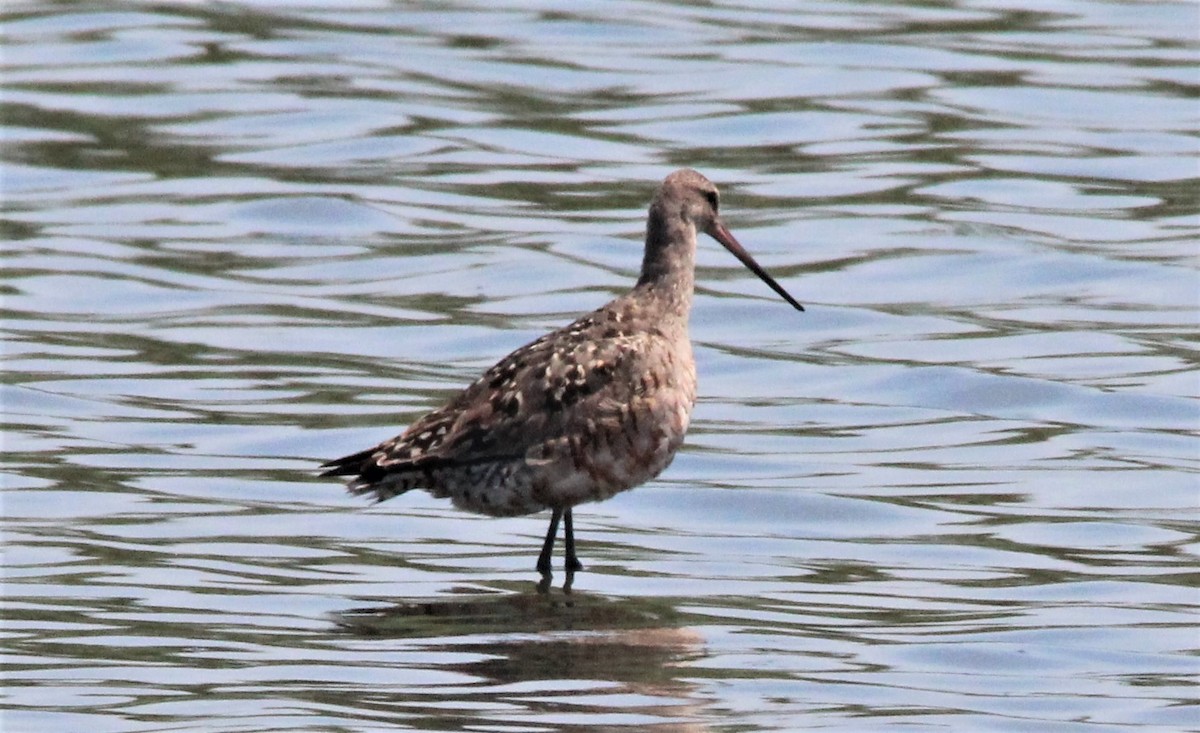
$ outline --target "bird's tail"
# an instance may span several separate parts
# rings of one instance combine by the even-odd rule
[[[373,448],[329,461],[319,467],[324,470],[319,476],[324,477],[347,476],[354,477],[347,483],[347,491],[354,496],[371,495],[375,502],[380,502],[404,493],[419,484],[425,472],[415,467],[411,473],[406,471],[396,471],[397,466],[381,467],[377,460],[378,448]]]
[[[319,475],[323,477],[361,475],[369,466],[374,465],[373,456],[377,451],[376,447],[329,461],[320,465],[320,469],[326,469]]]

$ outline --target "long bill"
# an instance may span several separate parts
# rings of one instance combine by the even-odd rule
[[[741,263],[755,274],[765,283],[797,310],[804,311],[804,307],[798,302],[762,268],[734,237],[719,219],[714,219],[705,232],[720,243],[738,259]]]

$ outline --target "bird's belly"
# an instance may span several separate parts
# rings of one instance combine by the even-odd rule
[[[548,505],[534,492],[538,482],[538,471],[523,460],[522,459],[454,466],[433,473],[428,491],[437,498],[449,498],[454,505],[460,509],[493,516],[516,516],[534,513],[545,509]]]
[[[583,502],[600,501],[646,482],[661,473],[671,462],[685,435],[690,417],[691,400],[680,399],[633,406],[612,419],[589,421],[578,431],[544,445],[530,460],[537,476],[535,492],[548,506],[569,507]]]
[[[573,441],[564,441],[563,453],[554,458],[460,467],[437,472],[431,483],[430,493],[439,498],[448,498],[460,509],[493,516],[517,516],[539,512],[550,507],[568,508],[581,503],[603,500],[654,478],[670,464],[678,444],[642,445],[634,452],[600,449],[584,455],[568,445]]]
[[[687,431],[692,404],[691,391],[683,391],[677,399],[647,399],[623,406],[605,417],[581,421],[567,434],[548,439],[531,448],[523,458],[448,467],[431,473],[430,493],[439,498],[449,498],[457,508],[493,516],[514,516],[538,512],[551,507],[568,508],[581,503],[604,500],[656,477],[671,463]]]

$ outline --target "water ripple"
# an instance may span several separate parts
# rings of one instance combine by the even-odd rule
[[[361,1],[331,7],[256,4],[66,6],[35,2],[4,9],[3,417],[6,730],[177,731],[423,729],[879,730],[903,727],[1043,731],[1178,731],[1194,725],[1197,396],[1195,8],[1191,3],[1059,2],[1047,13],[1020,4],[686,3],[470,3],[434,8]],[[537,593],[532,565],[545,517],[496,520],[464,515],[423,494],[365,508],[311,475],[317,461],[391,435],[512,348],[621,292],[636,277],[647,197],[665,172],[688,164],[717,180],[730,228],[809,309],[798,317],[710,241],[701,242],[693,327],[702,393],[686,448],[662,478],[610,502],[581,508],[576,520],[586,570],[566,589]]]

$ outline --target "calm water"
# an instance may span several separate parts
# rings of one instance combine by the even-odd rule
[[[1197,727],[1200,371],[1196,370],[1200,11],[1193,2],[953,2],[932,4],[746,2],[708,7],[655,2],[323,5],[10,3],[3,12],[4,606],[5,732],[488,730],[1177,731]],[[536,593],[532,567],[547,517],[496,520],[460,514],[421,493],[369,508],[313,474],[314,464],[390,436],[510,349],[621,292],[636,276],[645,206],[656,182],[682,164],[700,168],[723,188],[726,219],[739,238],[810,310],[797,315],[712,241],[703,241],[693,328],[703,393],[686,449],[659,481],[576,513],[584,571],[569,592]]]

